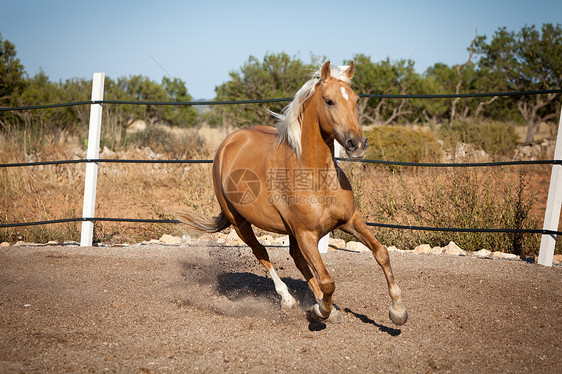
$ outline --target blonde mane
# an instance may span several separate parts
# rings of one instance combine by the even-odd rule
[[[321,82],[321,69],[319,69],[312,74],[312,78],[303,85],[297,92],[294,97],[292,102],[284,108],[280,114],[269,111],[270,114],[278,119],[277,130],[278,134],[277,139],[277,144],[287,143],[293,150],[298,158],[301,158],[302,148],[302,143],[301,139],[302,131],[302,117],[304,104],[313,94],[319,82]],[[345,72],[348,66],[331,66],[330,77],[340,80],[351,85],[351,81],[347,76]]]

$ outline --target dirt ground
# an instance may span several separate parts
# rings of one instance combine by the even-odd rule
[[[562,373],[562,265],[549,268],[520,261],[427,255],[392,252],[392,262],[410,317],[407,324],[399,328],[388,319],[389,300],[383,274],[370,254],[341,251],[330,252],[322,256],[336,283],[335,303],[342,317],[339,323],[320,323],[307,316],[314,299],[283,246],[269,251],[280,275],[301,304],[294,311],[282,312],[273,284],[247,247],[228,247],[196,244],[181,246],[89,247],[0,247],[0,372],[108,372],[131,373],[190,372],[220,373],[327,372],[394,372],[417,373],[446,372],[485,372]]]

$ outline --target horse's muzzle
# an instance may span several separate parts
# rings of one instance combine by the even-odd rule
[[[344,143],[344,147],[348,156],[353,159],[359,159],[363,158],[365,154],[368,147],[368,142],[367,138],[363,136],[364,137],[350,137],[346,139]]]

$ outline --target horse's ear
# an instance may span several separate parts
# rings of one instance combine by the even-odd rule
[[[324,82],[328,82],[330,78],[331,74],[330,61],[328,61],[322,66],[321,73],[321,77]]]
[[[353,61],[351,61],[351,62],[347,70],[346,69],[346,74],[349,79],[352,79],[354,75],[355,71],[355,66]]]

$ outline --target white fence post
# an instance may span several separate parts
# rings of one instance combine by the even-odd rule
[[[320,253],[327,253],[329,244],[330,235],[329,233],[322,237],[321,237],[318,243],[319,254]]]
[[[330,235],[329,233],[323,237],[319,240],[318,247],[320,253],[327,253],[328,251]],[[341,146],[335,139],[334,141],[334,157],[340,157],[341,147]]]
[[[558,227],[562,203],[562,165],[556,163],[552,168],[549,190],[548,195],[544,222],[543,229],[557,231]],[[538,263],[545,266],[552,266],[553,262],[554,250],[556,242],[556,235],[547,235],[543,234],[541,238],[541,244],[538,259]],[[562,111],[561,111],[554,155],[554,160],[562,160]]]
[[[97,162],[87,162],[86,167],[83,209],[83,218],[93,218],[95,214],[95,204],[97,180],[98,166]],[[100,137],[101,130],[102,108],[102,104],[92,104],[90,112],[89,133],[88,140],[87,159],[95,159],[99,158]],[[93,77],[91,101],[103,101],[104,81],[105,73],[94,73]],[[83,221],[82,225],[80,246],[92,246],[93,242],[93,237],[94,221]]]

